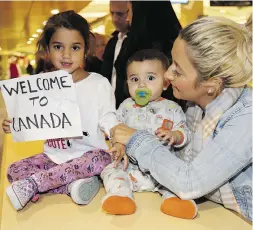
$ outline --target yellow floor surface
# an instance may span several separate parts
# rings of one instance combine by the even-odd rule
[[[151,193],[141,193],[135,194],[137,209],[135,214],[127,216],[114,216],[106,214],[101,211],[101,199],[105,193],[102,187],[99,193],[89,205],[85,206],[79,206],[73,203],[69,197],[65,195],[51,195],[47,194],[42,196],[37,204],[29,203],[22,211],[16,212],[11,205],[5,193],[5,189],[9,184],[5,176],[7,166],[13,162],[41,151],[42,147],[41,142],[25,143],[13,143],[10,135],[6,135],[4,140],[2,169],[1,176],[0,199],[1,217],[0,222],[0,229],[3,230],[86,230],[129,230],[127,229],[136,230],[251,230],[252,226],[231,212],[219,205],[209,202],[205,202],[199,205],[199,213],[196,219],[192,220],[186,220],[170,217],[160,212],[161,197],[157,194]]]

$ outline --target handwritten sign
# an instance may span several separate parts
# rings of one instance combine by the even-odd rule
[[[71,75],[64,71],[58,71],[29,76],[3,81],[0,82],[2,92],[7,109],[8,115],[12,122],[11,129],[14,141],[24,141],[41,140],[57,138],[82,136],[82,129],[79,108],[76,99],[75,87]]]

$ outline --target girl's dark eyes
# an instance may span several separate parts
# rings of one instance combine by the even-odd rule
[[[63,49],[63,46],[61,45],[54,45],[54,47],[53,45],[54,49],[58,50]],[[74,46],[73,45],[72,50],[76,51],[80,50],[80,47],[78,46]]]
[[[72,50],[73,49],[75,51],[80,50],[80,47],[78,46],[73,46]]]
[[[138,82],[138,78],[137,77],[133,77],[129,80],[132,82]]]
[[[61,47],[61,45],[54,45],[54,49],[55,49],[59,50]]]

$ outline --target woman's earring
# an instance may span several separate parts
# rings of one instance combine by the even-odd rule
[[[208,95],[212,95],[213,93],[213,91],[210,87],[207,91]]]

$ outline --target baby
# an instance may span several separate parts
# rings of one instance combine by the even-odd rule
[[[149,50],[141,50],[136,53],[128,60],[127,67],[127,80],[129,91],[131,98],[126,99],[120,106],[117,112],[117,116],[118,120],[126,124],[130,127],[140,130],[145,130],[155,135],[169,148],[182,148],[190,141],[190,133],[185,124],[186,120],[184,113],[180,106],[174,102],[161,97],[162,92],[168,88],[169,82],[165,81],[164,75],[169,66],[169,62],[166,56],[158,50],[151,49]],[[136,208],[135,202],[133,196],[133,192],[152,191],[157,191],[163,195],[163,201],[161,205],[161,211],[166,214],[177,217],[191,219],[195,217],[197,213],[197,206],[193,200],[182,200],[160,185],[147,173],[142,173],[139,168],[136,162],[131,162],[127,170],[121,163],[117,165],[113,163],[109,165],[103,170],[101,174],[107,194],[104,198],[102,207],[105,212],[112,214],[131,214],[135,212]],[[117,142],[114,151],[119,150]]]

